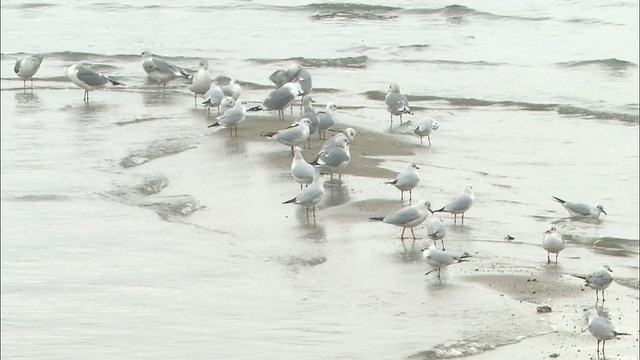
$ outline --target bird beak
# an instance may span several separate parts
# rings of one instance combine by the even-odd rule
[[[601,211],[606,215],[608,215],[606,211],[604,210]]]

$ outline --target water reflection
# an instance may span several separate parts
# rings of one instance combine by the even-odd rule
[[[40,97],[31,90],[27,90],[23,92],[22,91],[16,92],[15,97],[18,112],[24,111],[28,111],[32,112],[35,109],[41,108],[41,102]]]
[[[142,92],[143,102],[146,107],[156,107],[172,105],[176,104],[178,100],[182,98],[179,94],[170,92],[164,92],[162,91],[158,92],[151,89],[150,90]]]

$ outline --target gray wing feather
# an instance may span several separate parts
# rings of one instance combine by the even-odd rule
[[[590,215],[591,213],[591,206],[590,206],[586,204],[579,203],[565,202],[563,205],[572,211],[581,215],[586,216]]]
[[[384,222],[391,223],[391,224],[400,225],[409,223],[419,218],[421,214],[416,208],[412,207],[405,207],[389,215],[384,218]]]
[[[466,193],[462,193],[462,194],[457,195],[452,201],[445,206],[445,211],[458,211],[467,208],[471,203],[471,198]]]
[[[236,106],[228,110],[219,118],[218,122],[222,125],[233,125],[238,123],[244,119],[246,113],[241,106]]]
[[[186,72],[182,69],[159,58],[152,57],[144,61],[143,67],[147,73],[154,71],[157,71],[163,73],[169,73],[173,74],[177,76],[185,76]]]
[[[291,91],[285,88],[279,88],[272,91],[263,102],[263,107],[264,107],[270,110],[281,110],[285,108],[294,98],[294,96]]]
[[[110,81],[109,78],[88,68],[84,67],[78,67],[76,75],[78,79],[90,86],[99,86],[104,85]]]
[[[300,85],[302,95],[306,95],[309,94],[312,88],[312,81],[310,73],[305,69],[301,67],[300,68],[296,77],[296,83],[297,81]]]
[[[325,152],[320,156],[319,161],[322,164],[330,166],[336,167],[346,161],[349,161],[350,157],[344,149],[338,148],[333,148],[326,152]]]
[[[17,74],[19,71],[21,67],[21,63],[23,59],[24,58],[22,58],[18,59],[15,63],[14,68],[14,72]]]
[[[270,75],[269,80],[273,82],[276,86],[276,88],[279,88],[286,83],[291,81],[294,78],[288,76],[286,71],[284,70],[276,70]]]

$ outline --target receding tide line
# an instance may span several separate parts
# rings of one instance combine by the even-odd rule
[[[425,101],[445,101],[454,106],[475,107],[497,106],[516,107],[529,111],[557,111],[558,114],[565,115],[572,115],[581,116],[594,119],[609,120],[616,120],[635,124],[640,123],[640,116],[633,114],[615,112],[599,111],[563,104],[549,103],[551,104],[522,102],[516,101],[495,101],[470,98],[463,98],[445,97],[426,95],[405,95],[410,102]],[[362,93],[369,99],[379,101],[384,101],[387,92],[375,90]]]

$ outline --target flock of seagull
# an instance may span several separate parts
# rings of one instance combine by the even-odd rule
[[[245,103],[238,101],[241,93],[241,86],[238,80],[231,79],[229,84],[220,84],[210,76],[207,60],[200,60],[198,71],[190,72],[145,50],[141,55],[143,68],[150,79],[158,83],[158,91],[165,90],[167,82],[180,78],[187,79],[197,107],[197,96],[201,96],[210,116],[211,108],[217,108],[218,115],[210,127],[221,127],[229,129],[231,137],[237,137],[238,125],[246,119],[247,112],[264,111],[277,111],[279,120],[285,120],[285,110],[292,106],[295,99],[301,96],[301,115],[295,118],[293,124],[279,131],[261,135],[290,147],[292,156],[291,173],[294,180],[300,184],[300,194],[282,203],[287,204],[297,204],[306,208],[307,223],[312,217],[315,225],[316,205],[321,202],[325,194],[322,174],[329,174],[332,180],[335,173],[339,177],[350,162],[349,144],[354,141],[356,134],[354,129],[348,128],[328,139],[325,133],[336,123],[333,113],[338,107],[332,103],[327,104],[325,109],[317,111],[312,108],[313,101],[309,95],[312,89],[312,81],[310,73],[297,63],[284,70],[276,70],[269,78],[276,86],[259,105],[247,108]],[[385,182],[400,190],[402,202],[405,192],[409,192],[409,205],[384,216],[369,218],[403,228],[400,237],[405,250],[404,236],[406,229],[410,229],[414,246],[416,238],[414,228],[427,221],[427,235],[435,244],[422,250],[424,259],[433,269],[425,274],[436,271],[439,279],[441,268],[464,261],[471,256],[466,253],[460,255],[447,252],[444,245],[446,229],[442,220],[435,213],[446,212],[454,215],[454,224],[459,214],[464,226],[464,215],[474,203],[473,187],[467,184],[462,191],[443,207],[433,210],[429,201],[421,200],[412,205],[412,191],[419,183],[418,166],[412,162],[395,179]],[[596,290],[596,308],[589,312],[588,330],[597,340],[597,351],[599,357],[601,341],[603,357],[605,342],[625,333],[616,332],[612,323],[597,312],[598,292],[602,292],[602,306],[605,300],[604,291],[613,281],[610,266],[604,265],[596,271],[586,276],[572,275],[585,280],[585,286]],[[100,89],[109,84],[124,86],[124,84],[94,70],[90,63],[81,62],[72,65],[65,70],[66,77],[77,86],[85,90],[83,100],[89,103],[89,91]],[[385,108],[389,113],[392,127],[394,117],[399,117],[402,125],[404,114],[412,114],[407,98],[400,92],[399,84],[391,83],[385,98]],[[26,55],[15,62],[14,73],[23,80],[25,89],[29,79],[33,89],[33,79],[43,60],[42,54]],[[552,197],[567,210],[572,217],[598,219],[601,213],[607,214],[601,204],[592,205],[567,201]],[[547,262],[551,264],[551,254],[555,254],[556,265],[559,253],[565,248],[565,241],[554,225],[549,225],[542,240],[542,247],[547,253]],[[325,141],[315,159],[308,162],[303,158],[301,149],[315,132]],[[422,144],[426,135],[431,146],[430,134],[440,126],[435,119],[425,118],[413,129]],[[436,246],[439,239],[441,243],[441,250]]]

